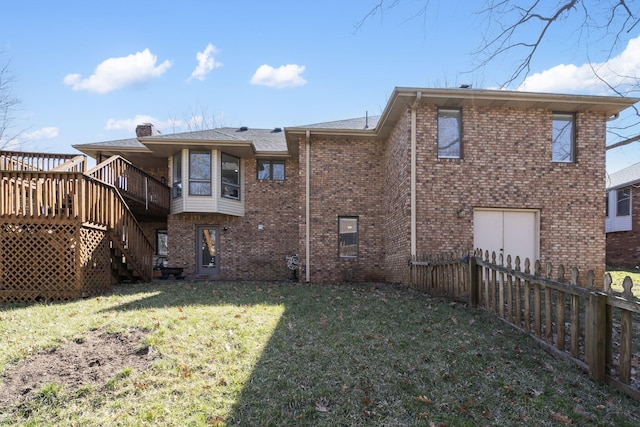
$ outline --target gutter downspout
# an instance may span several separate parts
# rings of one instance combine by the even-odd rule
[[[310,131],[306,130],[306,137],[305,148],[306,154],[305,165],[306,169],[305,184],[305,281],[310,283]]]
[[[410,223],[411,254],[412,258],[416,256],[417,248],[417,223],[416,202],[417,150],[417,127],[416,123],[417,117],[417,107],[421,98],[422,93],[419,90],[416,94],[416,98],[411,107],[411,157],[410,180],[410,203],[411,225]]]

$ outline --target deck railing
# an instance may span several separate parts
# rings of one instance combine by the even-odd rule
[[[83,172],[86,164],[86,156],[78,156],[71,154],[56,154],[46,153],[24,152],[0,151],[0,170],[21,171],[48,171],[57,169],[67,162],[71,162],[80,158],[85,160],[71,170],[65,169],[69,171],[74,171]]]
[[[91,176],[101,181],[114,186],[125,196],[143,204],[148,209],[153,208],[162,210],[168,213],[170,206],[170,190],[168,186],[159,180],[141,170],[125,159],[119,156],[113,156],[86,172]]]
[[[151,277],[153,248],[120,194],[113,186],[79,172],[61,172],[55,171],[43,172],[13,171],[3,171],[0,180],[0,216],[13,216],[43,218],[47,217],[52,220],[75,219],[88,226],[105,228],[111,232],[112,241],[124,253],[131,267],[135,269],[141,277],[147,279]]]

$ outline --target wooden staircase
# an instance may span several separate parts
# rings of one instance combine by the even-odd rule
[[[165,217],[169,210],[169,188],[119,157],[111,158],[87,172],[85,156],[0,151],[0,270],[0,301],[22,302],[39,298],[64,299],[105,292],[113,283],[127,281],[150,281],[152,276],[153,247],[145,235],[134,213],[144,214],[143,203],[152,217]]]

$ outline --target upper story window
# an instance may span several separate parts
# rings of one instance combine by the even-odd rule
[[[438,108],[438,158],[462,158],[462,109],[452,109]]]
[[[222,197],[240,200],[240,159],[236,157],[226,154],[222,154],[221,171]]]
[[[211,156],[211,151],[205,151],[189,150],[189,195],[202,196],[211,196],[212,192],[211,175],[212,177]]]
[[[285,178],[285,161],[269,160],[257,160],[257,180],[268,180],[283,181]]]
[[[172,197],[177,198],[182,196],[182,152],[178,152],[173,156],[172,175]]]
[[[621,189],[617,190],[617,205],[616,216],[626,216],[630,215],[631,199],[631,188]]]
[[[552,161],[570,163],[575,161],[575,116],[572,114],[560,114],[554,113],[552,123]]]
[[[356,258],[358,255],[358,242],[359,238],[358,227],[358,217],[338,217],[338,241],[339,245],[338,252],[340,258]]]

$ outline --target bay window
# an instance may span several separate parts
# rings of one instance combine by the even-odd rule
[[[222,197],[233,199],[240,200],[240,159],[236,157],[226,154],[222,154],[221,160],[221,171]]]

